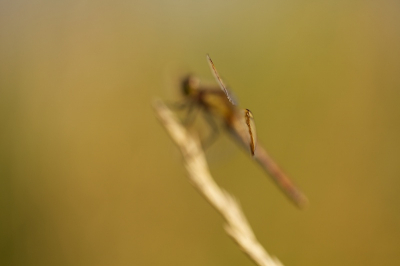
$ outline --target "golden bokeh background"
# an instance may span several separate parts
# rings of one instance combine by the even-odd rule
[[[254,162],[224,135],[207,151],[211,170],[218,183],[238,198],[260,242],[286,265],[400,265],[400,259],[400,3],[393,0],[373,1],[106,1],[1,1],[0,9],[0,265],[253,265],[224,232],[222,219],[189,184],[179,153],[155,117],[151,104],[154,99],[160,98],[170,102],[177,99],[179,78],[187,72],[195,73],[209,82],[213,80],[204,55],[209,53],[226,82],[232,87],[242,106],[251,109],[255,117],[259,138],[277,160],[309,197],[311,204],[306,211],[297,211]]]

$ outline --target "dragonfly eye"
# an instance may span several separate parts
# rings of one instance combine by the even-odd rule
[[[198,88],[199,84],[199,79],[191,75],[189,75],[183,79],[181,84],[182,90],[184,95],[189,95],[193,93],[193,91],[194,91]]]

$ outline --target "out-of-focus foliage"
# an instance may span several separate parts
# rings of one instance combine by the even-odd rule
[[[0,7],[0,265],[253,265],[223,232],[221,218],[189,185],[178,153],[155,118],[150,104],[154,98],[177,101],[179,78],[187,72],[196,73],[205,80],[213,81],[204,55],[209,52],[220,73],[239,99],[242,107],[251,109],[255,117],[259,139],[309,197],[312,205],[304,212],[291,205],[254,162],[224,135],[207,151],[212,171],[218,183],[238,197],[260,242],[286,265],[398,265],[400,240],[400,159],[400,5],[398,1],[163,1],[44,1],[2,1]]]

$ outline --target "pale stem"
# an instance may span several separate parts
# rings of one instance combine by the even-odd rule
[[[243,252],[249,256],[257,265],[264,266],[284,266],[277,258],[270,256],[257,240],[247,220],[235,198],[226,191],[220,188],[215,182],[210,174],[204,153],[198,140],[194,135],[189,133],[183,125],[178,120],[174,114],[160,101],[156,101],[154,105],[158,118],[169,134],[172,139],[182,152],[185,166],[189,174],[189,179],[191,183],[204,197],[222,216],[226,222],[225,229],[228,234],[239,246]]]

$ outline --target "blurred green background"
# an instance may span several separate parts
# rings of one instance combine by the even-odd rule
[[[187,72],[195,73],[207,81],[213,81],[204,55],[209,52],[219,71],[240,100],[241,106],[251,109],[256,119],[258,136],[273,156],[309,197],[311,204],[305,212],[297,210],[254,163],[229,138],[222,136],[207,152],[211,170],[218,183],[238,198],[260,242],[286,265],[400,265],[400,161],[400,2],[392,0],[377,1],[73,1],[0,1],[0,265],[253,265],[223,231],[221,218],[189,184],[179,153],[155,117],[150,103],[158,97],[170,102],[178,99],[178,79]]]

